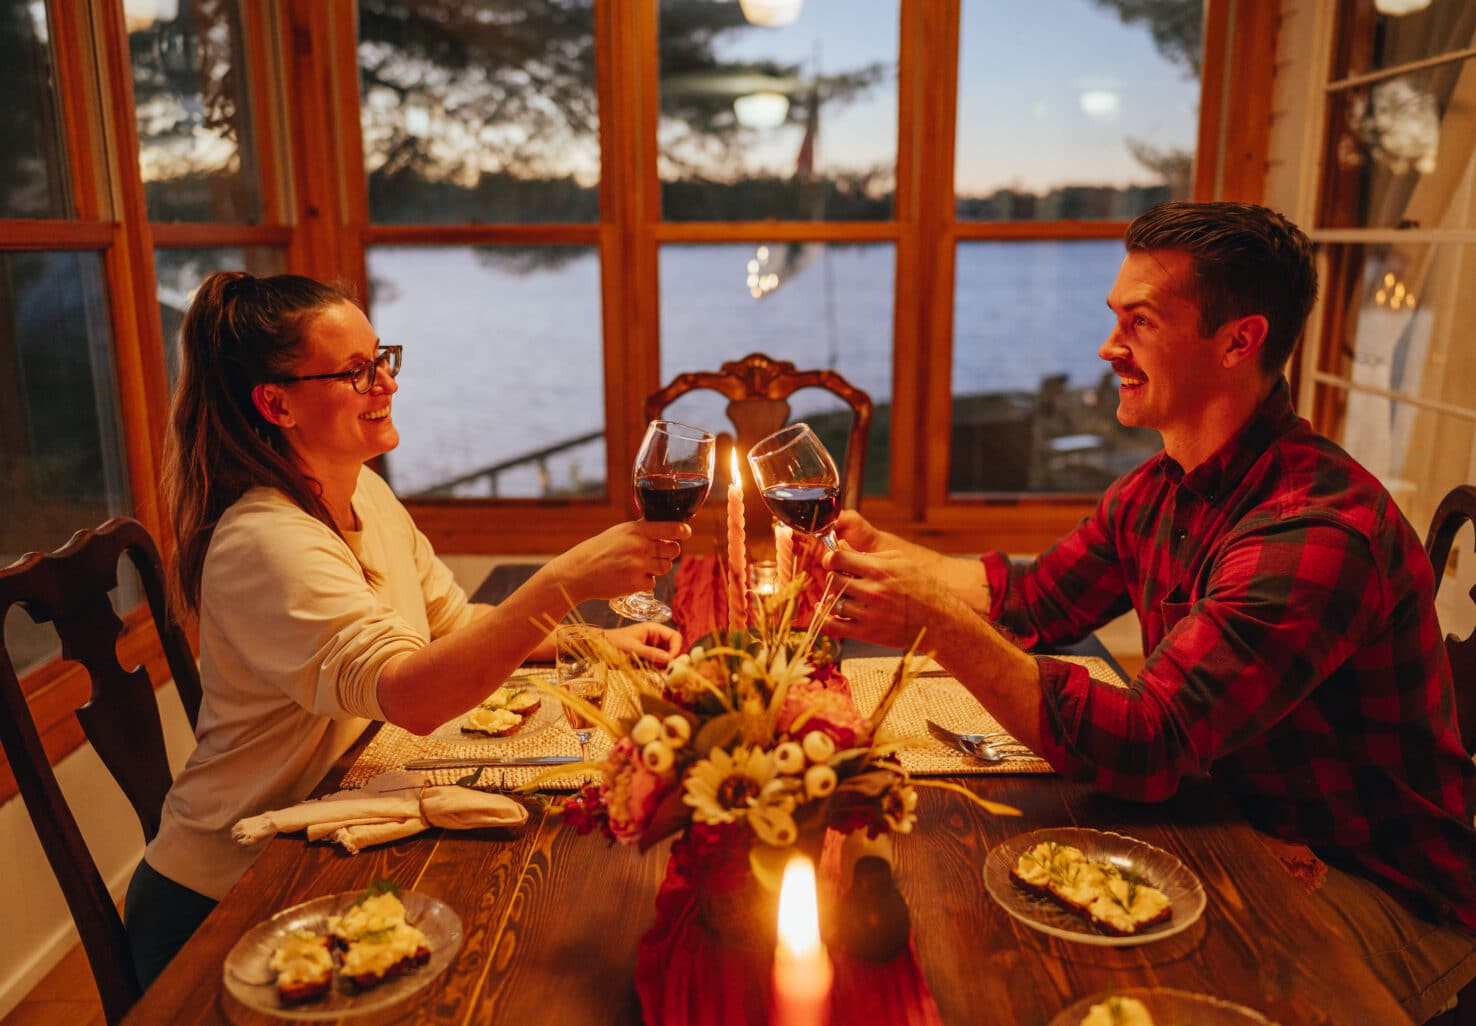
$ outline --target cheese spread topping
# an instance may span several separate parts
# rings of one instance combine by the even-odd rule
[[[323,980],[331,974],[333,967],[332,958],[324,936],[304,929],[293,931],[273,953],[269,965],[277,974],[277,986],[285,988]]]
[[[1081,1022],[1081,1026],[1154,1026],[1153,1020],[1146,1006],[1135,998],[1114,996],[1099,1004],[1093,1004]]]
[[[517,727],[522,721],[522,715],[507,708],[490,709],[480,705],[468,714],[463,725],[465,729],[493,734],[501,734]]]

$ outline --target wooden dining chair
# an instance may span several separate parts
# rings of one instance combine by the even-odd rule
[[[1476,530],[1476,486],[1463,485],[1455,488],[1445,496],[1434,514],[1426,539],[1426,550],[1435,572],[1437,594],[1447,564],[1454,540],[1463,525],[1471,523]],[[1476,630],[1463,639],[1453,633],[1447,635],[1445,642],[1454,685],[1457,713],[1464,744],[1468,752],[1476,753]],[[1476,588],[1472,588],[1470,597],[1476,602]]]
[[[841,507],[855,510],[861,501],[863,472],[873,409],[871,397],[833,370],[797,370],[792,362],[775,359],[761,353],[752,353],[739,360],[723,363],[719,370],[682,373],[646,400],[644,412],[647,420],[658,419],[675,400],[695,390],[708,389],[727,397],[726,413],[735,431],[719,433],[718,480],[727,480],[728,451],[736,444],[741,457],[757,441],[788,423],[791,411],[789,398],[800,389],[815,388],[832,393],[849,407],[851,414],[841,466],[842,478]],[[745,502],[753,492],[747,461],[740,458],[740,472],[745,481]]]
[[[138,521],[119,516],[97,528],[78,531],[62,548],[50,553],[33,552],[0,571],[0,622],[14,605],[22,607],[37,624],[51,623],[61,641],[63,658],[81,663],[91,679],[91,697],[74,712],[88,740],[125,794],[139,820],[146,843],[156,834],[171,776],[153,683],[143,666],[126,669],[118,661],[117,644],[124,627],[108,596],[117,585],[118,561],[126,553],[140,578],[168,663],[191,725],[196,724],[201,697],[198,669],[183,629],[167,614],[161,559],[152,537]],[[28,812],[78,928],[110,1024],[118,1022],[139,996],[130,948],[122,920],[60,788],[11,657],[0,636],[0,691],[5,707],[0,719],[0,740]]]

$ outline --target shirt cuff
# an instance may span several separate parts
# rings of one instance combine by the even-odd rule
[[[1072,741],[1077,734],[1086,715],[1087,696],[1092,683],[1087,669],[1080,665],[1042,656],[1038,658],[1042,702],[1039,725],[1040,754],[1062,777],[1079,778],[1092,776],[1093,767],[1078,751]]]

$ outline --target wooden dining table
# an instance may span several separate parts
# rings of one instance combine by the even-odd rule
[[[894,839],[895,879],[910,909],[916,960],[944,1023],[1046,1026],[1064,1008],[1085,997],[1131,987],[1162,987],[1211,995],[1255,1009],[1282,1026],[1403,1026],[1411,1021],[1360,958],[1354,946],[1330,926],[1304,883],[1294,877],[1211,780],[1196,781],[1162,804],[1117,801],[1055,775],[1004,775],[951,778],[974,793],[1019,809],[1020,816],[992,816],[959,794],[928,787],[921,790],[916,829]],[[532,797],[527,823],[517,829],[431,830],[351,857],[326,844],[309,844],[299,835],[276,837],[129,1014],[129,1025],[280,1022],[244,1006],[223,987],[222,965],[243,934],[278,911],[320,896],[360,890],[384,877],[443,902],[460,916],[464,934],[460,950],[444,971],[399,1005],[352,1021],[362,1023],[548,1024],[634,1026],[643,1020],[634,980],[638,944],[655,919],[655,897],[666,870],[668,844],[645,853],[573,830],[559,814],[556,800]],[[1208,902],[1198,922],[1172,937],[1135,947],[1101,947],[1048,936],[1012,917],[986,890],[982,870],[991,848],[1024,831],[1069,826],[1116,830],[1174,854],[1202,882]],[[331,789],[358,757],[377,725],[334,766],[320,790]]]
[[[957,779],[975,793],[1020,809],[1020,817],[991,817],[959,795],[925,788],[915,831],[895,839],[895,876],[911,912],[917,960],[945,1023],[1043,1026],[1076,999],[1126,987],[1165,987],[1214,995],[1258,1010],[1282,1026],[1406,1024],[1411,1022],[1342,936],[1331,929],[1302,883],[1292,876],[1210,782],[1198,783],[1169,802],[1146,806],[1113,800],[1056,776],[992,776]],[[322,895],[361,890],[383,877],[434,897],[458,912],[464,927],[463,948],[443,973],[404,1004],[355,1022],[559,1024],[630,1026],[643,1022],[633,982],[637,943],[653,922],[655,893],[666,869],[666,846],[645,853],[571,830],[544,802],[530,801],[530,818],[519,830],[437,830],[353,856],[294,835],[275,838],[125,1020],[143,1026],[281,1021],[242,1006],[222,986],[222,964],[243,933],[278,911]],[[1201,880],[1209,899],[1200,921],[1175,937],[1134,948],[1092,947],[1044,935],[1009,916],[985,890],[981,870],[991,847],[1023,831],[1068,825],[1117,830],[1175,854]],[[358,756],[358,745],[340,761],[328,784]]]

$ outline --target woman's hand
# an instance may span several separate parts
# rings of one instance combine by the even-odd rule
[[[545,569],[553,571],[575,603],[590,598],[606,598],[652,588],[655,578],[667,573],[681,551],[681,543],[691,536],[691,528],[684,522],[643,521],[618,524],[576,545],[551,561]]]
[[[657,666],[663,666],[683,650],[683,638],[680,632],[663,623],[643,622],[605,630],[606,639],[616,648]]]

